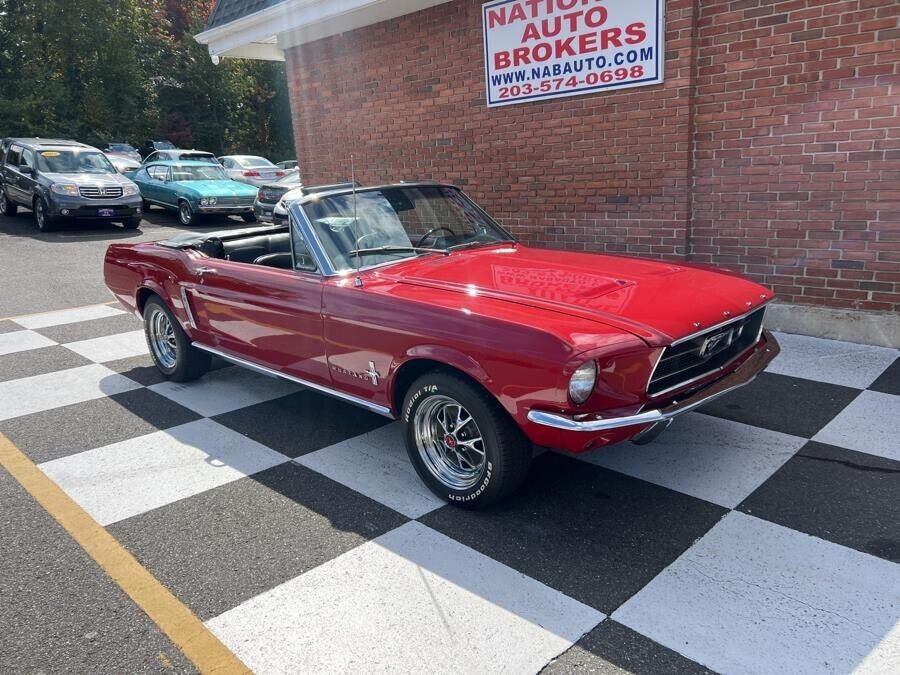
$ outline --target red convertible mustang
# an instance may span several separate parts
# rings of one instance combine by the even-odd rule
[[[269,375],[282,377],[403,422],[409,456],[422,480],[443,499],[473,507],[486,506],[511,493],[526,476],[534,445],[580,452],[626,440],[649,442],[676,417],[752,380],[778,353],[778,345],[762,324],[771,291],[731,273],[688,265],[595,254],[541,250],[523,246],[454,186],[424,183],[362,188],[313,189],[291,206],[288,225],[208,234],[181,234],[165,242],[109,246],[105,262],[105,282],[122,304],[143,317],[149,349],[159,370],[173,381],[187,381],[204,375],[213,354]]]

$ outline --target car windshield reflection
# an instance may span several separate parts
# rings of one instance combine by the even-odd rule
[[[409,186],[358,190],[355,194],[345,193],[313,199],[303,205],[303,209],[336,272],[350,271],[356,267],[359,256],[359,267],[368,267],[431,253],[446,252],[454,248],[490,244],[513,240],[503,229],[457,189],[443,186]]]

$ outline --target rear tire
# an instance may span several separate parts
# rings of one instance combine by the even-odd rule
[[[158,296],[147,299],[143,312],[145,329],[145,335],[150,353],[156,367],[165,377],[176,382],[185,382],[197,379],[209,370],[211,362],[211,355],[192,346],[190,340],[175,317]]]
[[[519,487],[527,475],[532,455],[531,444],[508,413],[489,394],[465,377],[450,372],[432,371],[422,376],[413,383],[404,400],[402,412],[408,454],[420,478],[439,497],[459,506],[472,509],[485,508],[507,497]]]
[[[7,198],[5,189],[0,185],[0,213],[5,216],[12,217],[17,214],[18,206]]]
[[[34,210],[35,218],[38,228],[42,232],[50,232],[56,229],[58,223],[49,214],[43,198],[39,197],[34,200]]]

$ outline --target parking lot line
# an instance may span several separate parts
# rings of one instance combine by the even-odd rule
[[[214,635],[210,632],[201,620],[150,573],[113,537],[51,480],[8,439],[0,433],[0,464],[69,534],[95,561],[106,573],[159,627],[179,650],[203,673],[250,673],[249,669]]]

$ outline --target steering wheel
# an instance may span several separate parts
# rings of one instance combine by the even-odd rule
[[[453,230],[448,227],[444,226],[438,226],[431,229],[422,236],[417,242],[416,247],[421,247],[424,242],[435,233],[443,230],[450,233],[454,237],[458,235]]]

